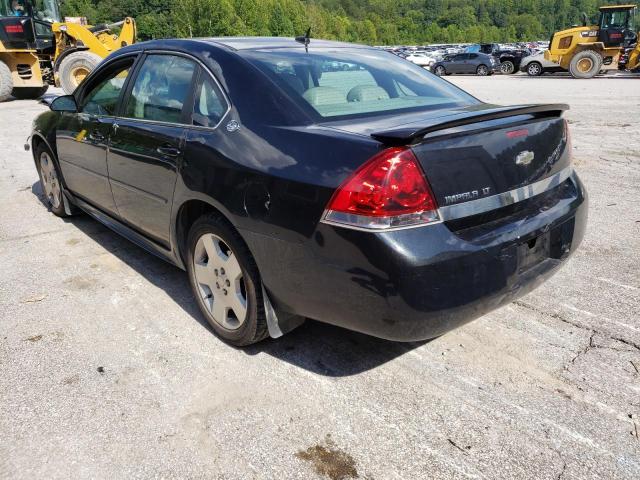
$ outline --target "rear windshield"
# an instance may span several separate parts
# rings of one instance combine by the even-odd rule
[[[451,106],[477,104],[477,100],[456,87],[408,61],[387,52],[356,48],[314,49],[311,44],[308,53],[301,49],[288,49],[249,51],[241,52],[246,58],[273,79],[278,86],[288,93],[291,98],[305,109],[313,112],[323,118],[357,117],[387,113],[444,108]]]

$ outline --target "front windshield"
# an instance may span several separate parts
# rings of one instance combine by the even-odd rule
[[[5,17],[16,17],[31,16],[36,19],[51,23],[56,22],[60,22],[60,14],[57,0],[0,0],[0,16]]]
[[[33,16],[37,19],[52,23],[61,21],[59,9],[57,0],[35,0],[33,8]]]
[[[352,48],[314,49],[310,47],[308,53],[301,49],[250,50],[241,52],[247,59],[265,73],[298,104],[323,118],[337,119],[386,113],[396,113],[420,110],[429,110],[456,105],[471,105],[477,103],[475,99],[456,87],[408,61],[383,51]]]

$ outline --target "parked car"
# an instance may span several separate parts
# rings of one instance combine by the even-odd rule
[[[585,191],[571,164],[570,136],[561,105],[498,106],[486,104],[419,67],[386,52],[367,47],[312,39],[307,46],[288,38],[221,38],[147,41],[117,50],[98,66],[72,94],[59,97],[35,121],[29,143],[46,200],[53,213],[64,218],[79,209],[153,253],[187,271],[196,303],[216,334],[231,344],[245,345],[286,332],[308,317],[392,340],[408,341],[432,338],[523,296],[552,275],[578,247],[584,234],[587,207]],[[341,63],[358,66],[347,71],[332,67]]]
[[[496,58],[490,55],[479,53],[459,53],[461,54],[447,55],[441,60],[433,64],[432,71],[439,76],[455,74],[476,74],[481,76],[492,75],[493,73],[500,72],[500,66]]]
[[[552,73],[563,72],[567,71],[557,64],[545,59],[544,56],[544,52],[524,58],[520,66],[520,71],[525,72],[530,76],[539,76],[545,73]]]
[[[513,74],[519,70],[522,60],[530,54],[529,50],[525,48],[507,48],[495,43],[490,43],[488,44],[477,44],[468,46],[465,52],[472,53],[483,53],[495,57],[498,61],[500,65],[500,71],[504,74]]]
[[[431,57],[421,53],[415,53],[408,55],[405,59],[417,65],[424,67],[430,67],[437,61]]]

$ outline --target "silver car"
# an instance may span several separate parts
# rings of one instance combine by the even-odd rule
[[[530,76],[539,76],[545,73],[565,72],[566,70],[559,66],[559,65],[545,59],[544,56],[544,52],[540,52],[540,53],[526,57],[522,61],[520,67],[520,71],[525,72]]]

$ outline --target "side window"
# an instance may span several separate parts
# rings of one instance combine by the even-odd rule
[[[131,118],[177,123],[181,122],[183,105],[189,94],[193,75],[196,69],[196,64],[192,61],[183,57],[171,55],[154,55],[147,56],[137,75],[124,115]]]
[[[227,109],[227,104],[221,91],[209,75],[203,72],[201,76],[201,80],[196,89],[192,119],[192,124],[197,126],[214,127],[220,122]]]
[[[478,58],[478,54],[472,53],[474,54],[469,54],[468,57],[469,55],[469,59],[474,59]]]
[[[117,67],[102,80],[98,80],[98,83],[89,87],[84,96],[82,102],[82,112],[94,115],[110,116],[115,114],[116,109],[119,97],[134,60],[132,60]]]

